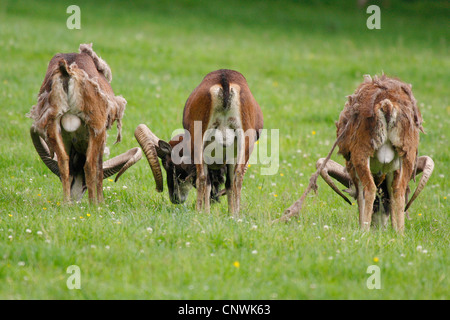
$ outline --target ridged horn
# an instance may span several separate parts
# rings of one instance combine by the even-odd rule
[[[406,211],[424,188],[428,181],[434,169],[434,162],[430,157],[426,156],[421,156],[423,157],[419,157],[417,167],[417,173],[415,174],[421,174],[419,173],[423,172],[422,177],[421,177],[417,187],[413,195],[407,204],[405,208],[405,212]]]
[[[117,173],[118,172],[117,177],[116,175],[115,181],[116,183],[119,178],[124,172],[142,158],[142,152],[140,148],[136,147],[131,149],[126,152],[104,162],[103,165],[103,180]]]
[[[49,149],[46,143],[34,129],[32,126],[30,129],[30,133],[32,140],[34,146],[38,154],[44,163],[53,173],[59,177],[60,177],[59,167],[58,166],[58,162],[54,159],[51,157]]]
[[[159,193],[163,191],[163,179],[161,169],[159,162],[157,150],[159,149],[158,146],[159,138],[151,132],[151,130],[144,124],[140,124],[135,131],[135,137],[145,154],[152,171],[155,181],[156,185],[156,189]]]
[[[349,188],[350,188],[351,184],[351,179],[347,172],[345,171],[344,167],[337,163],[331,160],[330,159],[320,173],[321,176],[330,187],[348,203],[352,206],[352,203],[341,191],[334,183],[331,177],[337,180],[342,184]],[[316,168],[319,169],[325,159],[326,158],[320,158],[316,163]]]

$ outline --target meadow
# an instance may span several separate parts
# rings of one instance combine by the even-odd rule
[[[427,299],[450,299],[449,248],[449,170],[450,104],[448,95],[450,66],[448,17],[450,8],[447,1],[384,1],[381,7],[381,30],[369,30],[366,26],[368,14],[353,1],[223,1],[191,0],[134,2],[106,1],[77,1],[81,11],[81,30],[66,28],[68,1],[20,1],[3,0],[0,5],[0,276],[0,299]],[[105,203],[98,205],[89,204],[86,194],[80,203],[62,205],[62,184],[40,160],[29,138],[30,119],[25,116],[34,104],[49,61],[57,52],[77,52],[80,43],[92,43],[95,51],[110,64],[113,73],[112,88],[128,101],[123,122],[123,141],[114,146],[116,127],[109,132],[108,144],[112,157],[138,145],[133,134],[138,124],[145,123],[161,138],[168,140],[174,130],[182,127],[182,110],[187,97],[208,72],[223,68],[238,70],[245,76],[253,94],[263,110],[266,129],[279,129],[279,168],[275,175],[261,175],[262,163],[249,166],[244,182],[241,212],[237,218],[228,214],[226,199],[212,206],[210,214],[195,212],[195,190],[184,205],[171,205],[167,191],[158,194],[145,157],[114,183],[112,179],[104,181]],[[418,153],[434,158],[435,169],[427,187],[409,210],[411,220],[406,221],[404,237],[397,234],[391,228],[364,233],[359,230],[356,205],[349,206],[320,180],[317,194],[310,194],[299,217],[287,223],[271,224],[303,193],[318,158],[326,156],[336,137],[335,124],[349,94],[353,93],[365,74],[380,75],[384,73],[411,83],[425,122]],[[77,265],[81,273],[81,289],[69,290],[67,267]],[[381,289],[369,289],[367,268],[373,265],[380,267]],[[331,159],[343,164],[343,159],[335,153]]]

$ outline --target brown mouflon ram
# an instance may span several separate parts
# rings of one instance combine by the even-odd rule
[[[354,94],[350,95],[337,123],[337,131],[339,151],[346,160],[346,168],[335,162],[329,160],[321,172],[323,178],[331,188],[350,204],[350,200],[339,190],[330,177],[335,179],[348,188],[346,191],[357,200],[359,212],[359,223],[362,230],[369,230],[372,221],[385,228],[390,214],[393,228],[402,233],[404,229],[404,220],[405,212],[423,189],[431,175],[435,165],[431,158],[426,156],[418,157],[419,131],[423,131],[421,115],[411,90],[411,86],[398,80],[389,78],[384,75],[380,78],[365,76],[365,80],[356,90]],[[413,195],[407,204],[409,191],[408,183],[419,173],[423,174]],[[320,167],[324,160],[320,158],[315,166]]]
[[[239,213],[242,183],[250,155],[263,127],[263,115],[260,107],[254,98],[243,75],[236,71],[223,69],[209,73],[187,99],[183,114],[183,120],[184,134],[178,135],[168,142],[161,140],[144,124],[139,125],[135,131],[135,136],[147,157],[155,179],[158,191],[163,192],[163,180],[158,158],[159,157],[167,174],[167,182],[171,203],[181,203],[185,201],[189,191],[193,185],[197,190],[196,210],[210,212],[210,200],[216,200],[226,192],[229,212],[235,214]],[[225,190],[219,191],[220,185],[225,181]],[[216,154],[207,150],[221,151]],[[178,161],[187,157],[188,160]]]
[[[115,96],[110,84],[112,77],[110,67],[92,49],[92,44],[81,44],[78,53],[57,54],[51,59],[42,85],[39,92],[37,104],[33,106],[30,112],[27,116],[34,120],[30,132],[33,144],[40,157],[49,169],[61,179],[63,189],[64,201],[80,200],[87,187],[90,202],[103,202],[102,180],[117,173],[116,182],[121,174],[140,159],[142,154],[140,148],[134,148],[125,153],[104,162],[102,160],[106,142],[107,132],[116,120],[118,131],[116,143],[121,140],[121,131],[122,119],[126,104],[126,100],[120,96]]]

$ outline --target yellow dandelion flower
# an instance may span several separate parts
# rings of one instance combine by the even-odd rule
[[[121,224],[121,221],[117,221],[117,224]]]
[[[315,135],[316,133],[316,131],[312,131],[312,135]]]
[[[234,267],[239,268],[240,266],[240,265],[239,261],[235,261],[233,264]]]
[[[374,257],[373,260],[375,262],[379,262],[379,258],[378,257]]]
[[[43,210],[46,210],[48,208],[44,207],[43,206]]]
[[[60,205],[60,203],[58,202],[55,204]]]
[[[418,216],[422,216],[421,212],[420,214],[419,212]]]
[[[445,200],[448,198],[445,196],[442,198]]]
[[[115,180],[108,178],[108,180],[109,182],[113,182]]]
[[[78,218],[83,219],[83,217],[81,216]]]
[[[36,195],[40,197],[41,195],[42,194],[38,194]]]
[[[88,213],[86,215],[89,217],[92,215]]]
[[[282,173],[280,173],[280,176],[283,177],[285,175]]]
[[[257,143],[256,144],[258,145],[259,144],[259,140],[255,142]]]
[[[249,169],[251,166],[251,164],[248,164]]]
[[[257,188],[261,190],[263,188],[261,186],[257,186],[259,187]]]
[[[272,195],[275,197],[278,197],[278,195],[276,194]]]
[[[11,217],[14,216],[12,214],[8,214],[10,218]]]

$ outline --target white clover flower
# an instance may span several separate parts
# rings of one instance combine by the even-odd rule
[[[152,231],[154,230],[150,227],[147,227],[146,230],[150,233],[154,232]]]
[[[37,231],[38,232],[36,232],[38,236],[39,234],[39,236],[43,234],[42,231]]]
[[[256,251],[258,250],[254,250],[250,253],[255,254],[259,253]]]
[[[32,232],[30,229],[26,229],[27,234],[28,233],[32,233]]]

